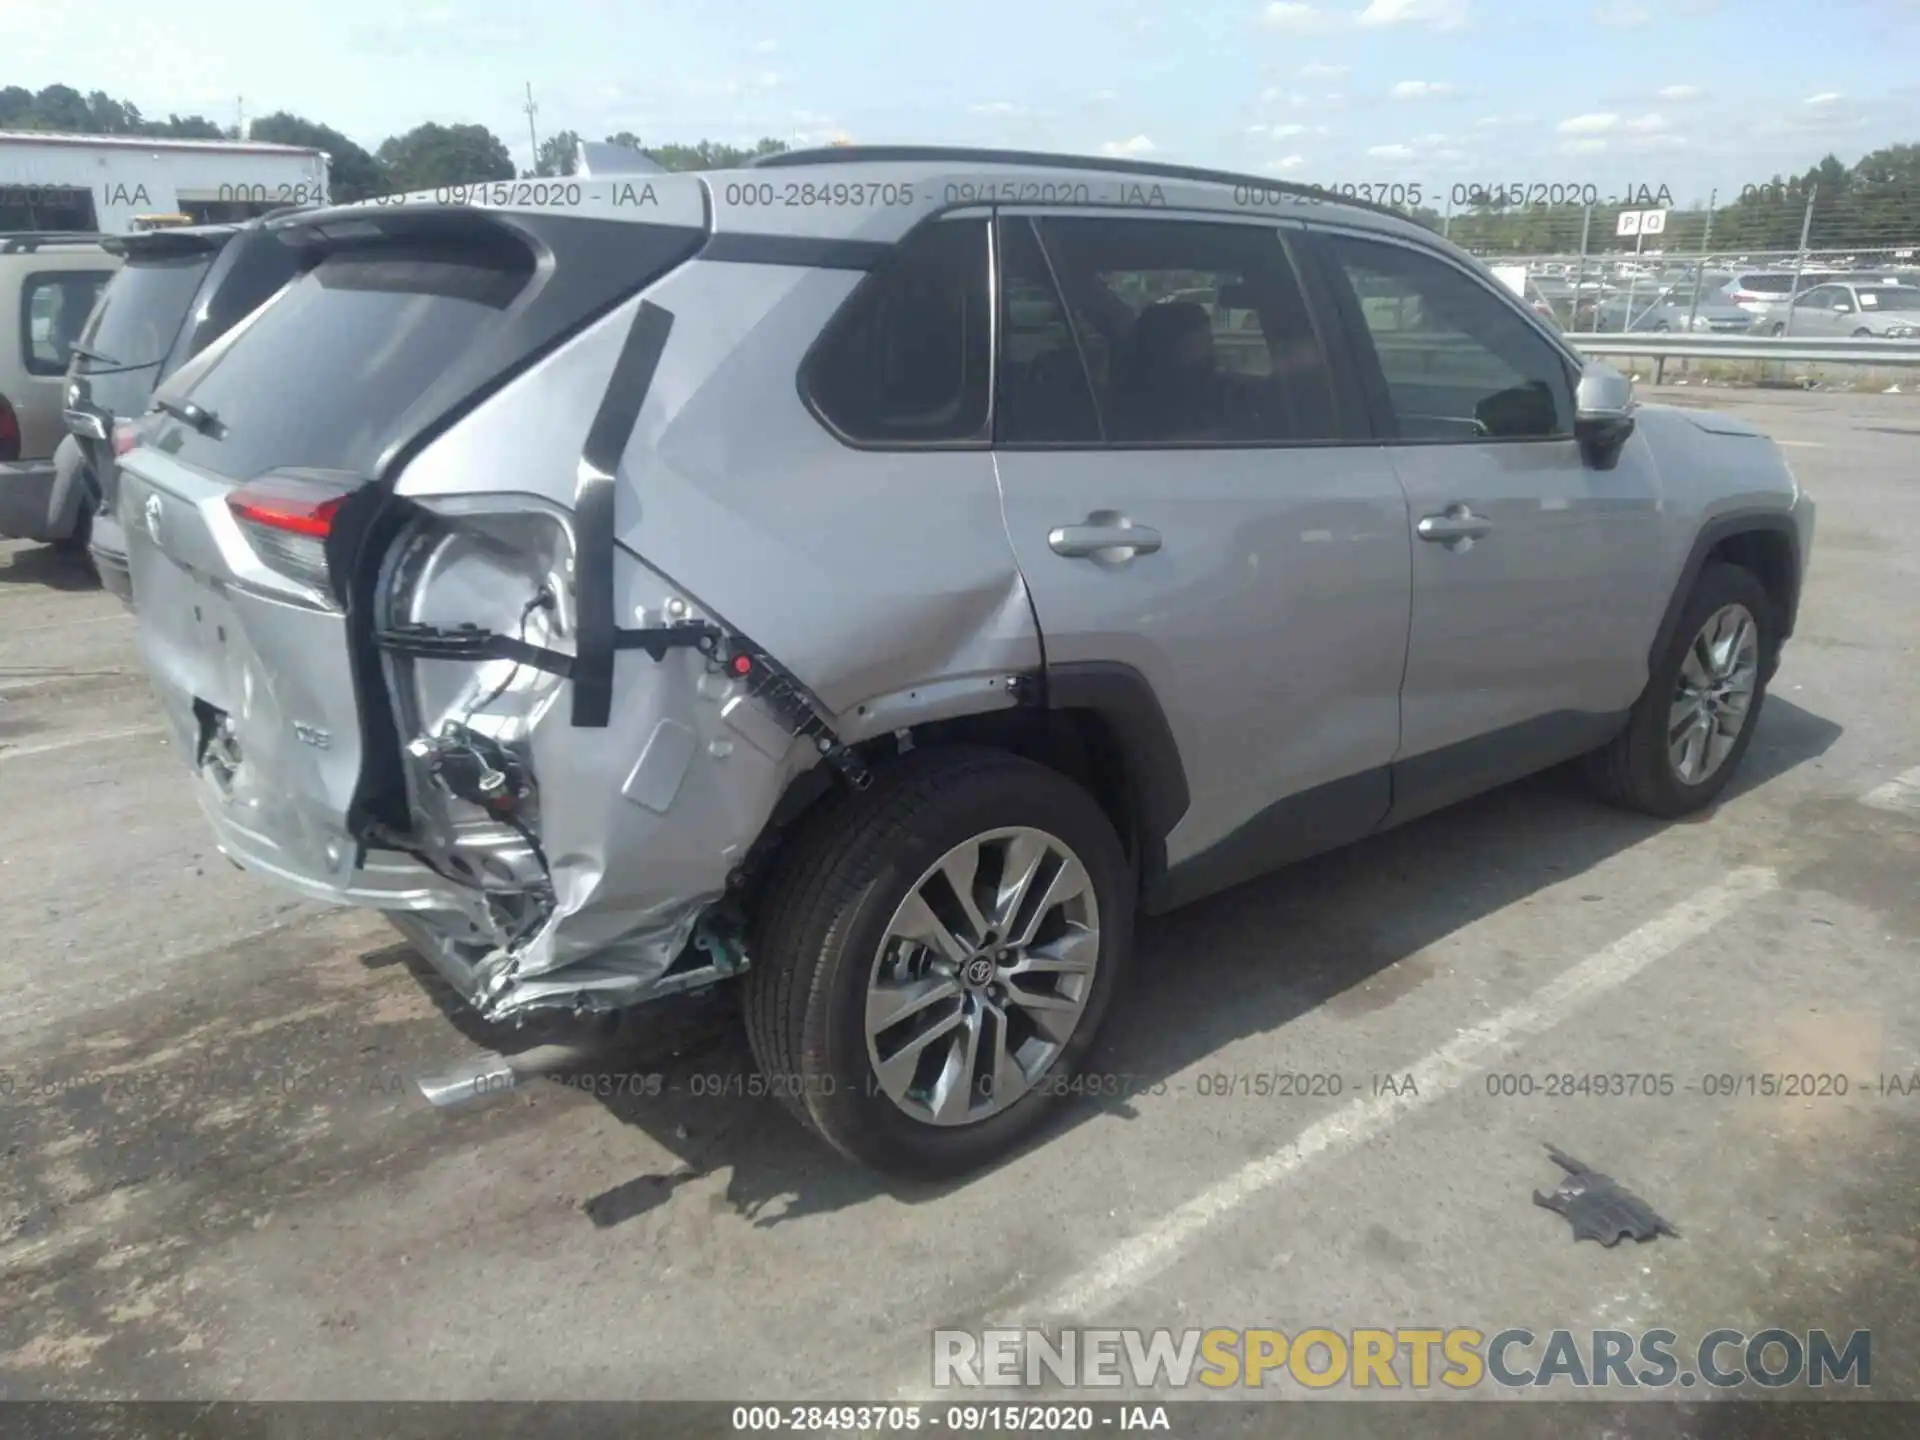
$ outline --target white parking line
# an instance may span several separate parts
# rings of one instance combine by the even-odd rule
[[[160,734],[163,727],[152,724],[85,733],[38,743],[11,747],[0,745],[0,762],[40,755],[82,746],[147,735]]]
[[[1796,440],[1776,439],[1775,443],[1781,447],[1804,448],[1826,448],[1825,442],[1819,442]]]
[[[1916,767],[1860,796],[1861,803],[1874,808],[1898,812],[1920,812],[1920,767]]]
[[[1078,1319],[1094,1316],[1168,1267],[1204,1232],[1312,1164],[1354,1150],[1411,1113],[1460,1088],[1517,1041],[1558,1025],[1582,1006],[1626,982],[1731,916],[1741,905],[1779,886],[1778,873],[1766,867],[1740,869],[1571,967],[1524,1000],[1460,1034],[1411,1067],[1415,1085],[1402,1093],[1353,1100],[1299,1134],[1291,1143],[1256,1160],[1183,1205],[1027,1307],[1019,1320],[994,1324],[1033,1325],[1048,1319]]]

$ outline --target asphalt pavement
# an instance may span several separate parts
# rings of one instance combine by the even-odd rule
[[[378,919],[293,899],[220,858],[167,745],[121,608],[51,550],[9,542],[0,553],[0,885],[8,937],[0,976],[0,1396],[155,1398],[888,1398],[928,1386],[932,1329],[1070,1323],[1116,1327],[1399,1327],[1872,1330],[1874,1395],[1920,1400],[1920,681],[1920,401],[1913,396],[1666,389],[1647,398],[1730,409],[1770,429],[1821,508],[1803,613],[1736,786],[1710,814],[1671,826],[1596,806],[1558,775],[1540,777],[1145,925],[1135,980],[1092,1064],[1112,1092],[1079,1101],[1041,1143],[963,1184],[902,1187],[846,1166],[751,1090],[752,1063],[725,998],[680,1002],[637,1024],[588,1084],[540,1079],[468,1110],[434,1111],[413,1088],[414,1077],[535,1036],[488,1034]],[[1646,1245],[1582,1243],[1530,1194],[1556,1181],[1547,1141],[1630,1184],[1681,1232]],[[1551,1076],[1656,1076],[1629,1094],[1563,1093]],[[1831,1076],[1813,1096],[1764,1093],[1767,1075]]]

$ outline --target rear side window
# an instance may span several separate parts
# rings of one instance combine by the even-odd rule
[[[22,364],[29,374],[45,376],[65,375],[74,347],[103,289],[111,277],[111,272],[61,271],[30,273],[22,287],[19,344]]]
[[[187,460],[229,477],[247,480],[277,466],[327,469],[369,475],[403,418],[500,317],[531,275],[531,255],[499,262],[486,251],[407,244],[332,254],[285,288],[190,385],[191,401],[217,419],[207,434],[181,423],[165,428],[155,442]]]
[[[851,442],[887,445],[980,442],[987,440],[991,369],[988,232],[985,219],[935,222],[909,235],[857,289],[828,325],[803,368],[802,388],[821,418]]]
[[[1793,288],[1793,277],[1786,275],[1760,274],[1749,274],[1739,277],[1739,289],[1757,294],[1789,294]]]
[[[1258,225],[1155,219],[1046,218],[1036,228],[1072,320],[1108,444],[1251,444],[1332,440],[1339,434],[1330,373],[1314,324],[1277,231]]]
[[[1094,396],[1073,324],[1029,219],[1011,216],[1000,226],[1001,346],[995,441],[1010,444],[1097,444],[1103,436]]]
[[[1327,245],[1352,287],[1383,375],[1401,440],[1458,441],[1559,438],[1572,435],[1573,395],[1568,361],[1494,290],[1439,258],[1401,246],[1329,234]]]
[[[172,347],[213,258],[213,252],[128,261],[114,277],[79,343],[91,354],[86,363],[97,369],[144,367],[162,362]]]

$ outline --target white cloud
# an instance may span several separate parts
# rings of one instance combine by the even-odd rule
[[[1026,107],[1014,102],[996,101],[970,106],[971,113],[982,115],[997,116],[1012,116],[1026,113]]]
[[[1137,135],[1125,141],[1108,141],[1101,146],[1103,153],[1112,156],[1144,155],[1153,152],[1156,148],[1152,141],[1144,135]]]
[[[1534,123],[1532,116],[1527,114],[1492,114],[1479,117],[1473,123],[1476,129],[1489,129],[1530,125]]]
[[[1624,0],[1603,0],[1594,7],[1594,18],[1598,23],[1619,28],[1631,28],[1645,25],[1652,19],[1651,12],[1643,6],[1629,3]]]
[[[1262,13],[1261,22],[1268,27],[1292,33],[1317,33],[1330,28],[1333,18],[1329,13],[1312,5],[1291,0],[1273,0]]]
[[[1357,18],[1361,26],[1379,27],[1403,24],[1420,24],[1439,29],[1455,29],[1465,24],[1467,9],[1466,0],[1372,0]]]
[[[1396,83],[1391,92],[1396,99],[1430,98],[1444,96],[1452,93],[1454,89],[1453,85],[1447,82],[1435,82],[1420,80],[1409,80]]]
[[[1266,168],[1271,171],[1284,173],[1299,169],[1305,165],[1304,157],[1296,154],[1286,156],[1280,159],[1268,162]]]
[[[1608,143],[1604,138],[1586,138],[1565,141],[1558,147],[1562,154],[1591,154],[1606,151]]]
[[[1248,127],[1246,133],[1252,135],[1260,135],[1266,133],[1268,127],[1263,124],[1255,124]]]
[[[1349,67],[1341,65],[1331,65],[1314,62],[1302,67],[1298,73],[1301,78],[1307,80],[1336,80],[1348,75]]]
[[[1672,102],[1686,102],[1701,98],[1706,93],[1702,87],[1689,84],[1677,84],[1662,88],[1657,94],[1660,99]]]
[[[1649,134],[1666,130],[1669,124],[1662,115],[1653,113],[1628,119],[1625,129],[1642,134]]]
[[[1611,113],[1591,113],[1568,118],[1560,122],[1556,127],[1560,134],[1575,135],[1588,135],[1606,133],[1616,128],[1619,122],[1618,115]]]
[[[776,86],[780,83],[781,77],[777,72],[769,71],[763,71],[756,78],[756,83],[764,88],[770,88]]]
[[[1828,108],[1841,102],[1845,97],[1839,92],[1823,92],[1807,98],[1804,103],[1809,107],[1816,108]]]
[[[1370,147],[1365,153],[1371,158],[1389,160],[1411,160],[1415,153],[1411,146],[1400,144],[1387,144]]]
[[[762,39],[754,43],[753,50],[757,53],[766,54],[773,53],[777,48],[777,42],[772,39]]]
[[[1288,124],[1270,126],[1270,134],[1277,139],[1307,133],[1308,127],[1302,124],[1290,123]]]

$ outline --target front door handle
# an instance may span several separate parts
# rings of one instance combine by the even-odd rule
[[[1493,529],[1491,520],[1475,515],[1466,505],[1456,504],[1441,514],[1422,517],[1415,530],[1421,539],[1429,542],[1450,544],[1482,538]]]
[[[1058,527],[1050,531],[1048,544],[1060,556],[1075,558],[1095,557],[1119,559],[1130,558],[1132,554],[1150,554],[1158,551],[1163,543],[1159,531],[1117,520]]]

